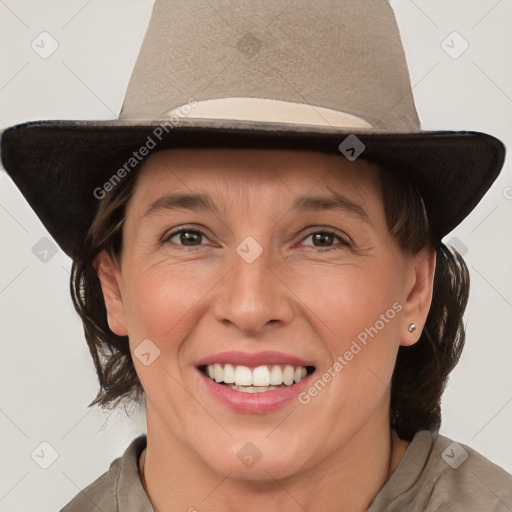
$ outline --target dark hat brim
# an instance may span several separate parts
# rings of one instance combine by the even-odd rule
[[[277,123],[258,123],[193,119],[182,119],[178,125],[160,131],[161,121],[135,122],[121,120],[96,122],[90,121],[45,121],[25,123],[8,128],[2,133],[1,156],[4,167],[49,232],[65,253],[74,259],[78,258],[81,245],[100,201],[93,192],[108,181],[110,177],[152,138],[157,145],[150,152],[178,147],[267,148],[313,150],[342,155],[338,147],[347,135],[355,134],[365,147],[360,157],[406,173],[421,193],[434,234],[439,240],[459,224],[476,206],[498,176],[505,158],[505,147],[501,141],[485,133],[444,131],[409,133],[395,133],[327,127],[301,126]]]

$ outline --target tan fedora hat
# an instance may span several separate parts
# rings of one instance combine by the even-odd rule
[[[351,160],[359,157],[382,163],[408,175],[422,195],[434,233],[440,239],[462,221],[476,205],[500,173],[506,148],[498,139],[479,132],[422,131],[414,103],[406,61],[393,10],[385,0],[297,0],[284,4],[275,0],[205,2],[201,0],[156,0],[151,19],[127,89],[119,120],[109,121],[39,121],[12,126],[1,134],[2,164],[55,240],[67,254],[75,259],[100,200],[113,191],[120,180],[129,179],[150,152],[176,147],[289,148],[329,152]]]

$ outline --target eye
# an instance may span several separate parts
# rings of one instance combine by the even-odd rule
[[[312,244],[303,244],[305,245],[309,245],[317,248],[318,251],[323,252],[339,249],[349,246],[348,241],[343,238],[339,235],[332,231],[326,230],[321,230],[312,232],[302,239],[303,242],[311,237]],[[337,238],[341,243],[336,246],[332,246],[332,244]]]
[[[193,247],[202,245],[200,240],[205,237],[207,241],[208,240],[203,232],[199,230],[188,228],[183,228],[173,232],[168,235],[164,235],[161,243],[165,243],[169,242],[176,245],[191,246]]]
[[[317,251],[322,252],[339,249],[349,246],[349,242],[339,235],[332,231],[326,230],[319,230],[309,233],[306,237],[302,239],[303,244],[317,248]],[[203,245],[201,242],[203,238],[208,240],[205,234],[200,230],[188,228],[182,228],[167,235],[163,236],[162,243],[171,243],[178,246],[193,247],[197,247]],[[311,239],[311,244],[304,243],[307,239]],[[337,239],[339,241],[338,245],[332,246]]]

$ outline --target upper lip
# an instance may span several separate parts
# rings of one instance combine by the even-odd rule
[[[275,351],[263,351],[251,353],[239,351],[225,351],[210,355],[198,361],[197,366],[206,366],[218,363],[220,364],[225,363],[231,364],[235,366],[238,365],[253,367],[272,364],[287,364],[293,366],[315,366],[312,362],[293,355]]]

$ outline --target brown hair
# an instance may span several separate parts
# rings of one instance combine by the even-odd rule
[[[465,342],[465,332],[463,317],[469,296],[469,273],[463,258],[454,248],[446,246],[433,235],[429,228],[427,216],[420,194],[409,180],[391,169],[384,169],[381,178],[384,206],[388,226],[401,248],[415,254],[427,246],[436,251],[436,267],[434,277],[432,303],[420,339],[412,346],[400,346],[392,378],[390,408],[391,424],[401,439],[411,440],[419,429],[437,431],[441,424],[441,400],[449,375],[458,362]]]
[[[414,254],[426,247],[436,251],[436,267],[434,279],[432,304],[419,342],[409,347],[400,346],[392,378],[390,412],[391,425],[402,439],[410,440],[418,430],[438,430],[441,422],[440,402],[449,374],[458,362],[465,340],[463,317],[469,293],[469,274],[463,259],[454,249],[450,249],[437,240],[430,231],[422,199],[413,184],[398,172],[380,166],[383,198],[387,225],[401,248]],[[122,256],[122,229],[125,217],[125,208],[131,198],[136,182],[136,175],[116,185],[115,191],[102,199],[82,247],[80,259],[73,261],[71,279],[71,293],[74,305],[83,322],[85,335],[98,375],[100,387],[98,394],[91,404],[111,408],[125,400],[138,402],[145,396],[132,360],[127,336],[118,336],[110,330],[100,282],[93,264],[94,258],[104,249],[119,266]]]

